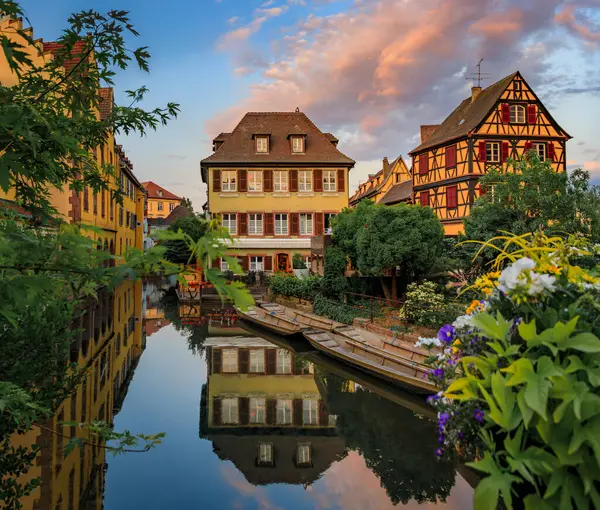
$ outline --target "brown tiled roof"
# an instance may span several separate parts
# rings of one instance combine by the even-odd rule
[[[225,141],[231,134],[232,133],[228,133],[222,132],[224,133],[220,133],[216,138],[214,138],[213,142]]]
[[[225,163],[267,163],[318,164],[326,163],[352,167],[355,162],[337,149],[326,135],[322,133],[308,117],[303,112],[251,112],[246,114],[220,147],[210,156],[201,161],[202,165]],[[305,154],[292,154],[288,138],[291,129],[301,129],[307,136],[305,143]],[[269,154],[255,154],[255,143],[253,137],[258,134],[270,134],[269,149]]]
[[[140,184],[147,190],[148,194],[148,198],[155,198],[159,199],[159,198],[175,200],[181,200],[181,198],[170,192],[164,188],[151,181],[147,181]],[[162,193],[160,196],[157,191],[161,191]]]
[[[163,225],[170,225],[177,220],[192,215],[192,212],[187,208],[181,205],[176,206],[171,212],[164,220]]]
[[[70,56],[73,57],[64,61],[64,67],[66,72],[71,71],[76,64],[81,60],[81,56],[86,47],[84,41],[78,41],[74,43]],[[43,42],[43,51],[51,53],[56,56],[63,47],[62,43],[52,42]]]
[[[451,140],[463,137],[476,128],[488,115],[506,88],[517,74],[516,72],[489,86],[480,93],[473,102],[470,96],[464,100],[442,123],[427,140],[411,151],[408,155],[412,155],[421,151]]]
[[[99,109],[101,120],[104,120],[111,114],[113,106],[113,89],[110,87],[99,88],[100,101],[99,99]]]
[[[386,194],[378,203],[380,204],[391,205],[405,201],[406,201],[412,198],[412,181],[409,180],[402,183],[397,184],[391,187]]]
[[[427,141],[438,127],[440,127],[439,123],[434,125],[421,125],[420,129],[421,143],[423,143]]]
[[[383,185],[386,181],[386,179],[382,180],[382,181],[379,185],[375,185],[374,182],[378,177],[382,175],[384,169],[381,169],[377,174],[369,176],[369,180],[359,186],[365,188],[362,192],[357,191],[349,200],[350,202],[354,202],[375,194]],[[402,156],[398,156],[396,159],[389,163],[390,170],[402,159]],[[390,171],[390,176],[392,172]]]
[[[340,142],[338,141],[340,140],[331,133],[327,132],[323,134],[332,142]]]

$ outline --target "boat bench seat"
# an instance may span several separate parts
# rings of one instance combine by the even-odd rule
[[[365,343],[352,341],[354,340],[347,339],[346,342],[351,346],[379,356],[392,362],[408,367],[413,368],[421,372],[425,372],[429,369],[427,366],[413,360],[399,356],[384,350]]]

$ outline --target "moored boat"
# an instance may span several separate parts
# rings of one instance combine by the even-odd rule
[[[270,313],[266,310],[256,306],[251,306],[244,310],[236,306],[235,308],[240,318],[251,323],[255,324],[280,335],[287,337],[297,335],[301,335],[302,331],[308,326],[293,321],[288,317]]]
[[[313,313],[288,307],[275,303],[264,303],[260,306],[270,313],[279,316],[288,318],[306,327],[318,329],[322,329],[328,331],[332,331],[336,328],[344,326],[344,324],[315,314]]]

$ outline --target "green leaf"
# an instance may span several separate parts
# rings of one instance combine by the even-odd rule
[[[537,494],[529,494],[524,498],[525,510],[554,510],[554,507],[548,503]]]
[[[518,331],[521,337],[528,343],[534,340],[537,336],[536,323],[535,319],[534,319],[528,323],[522,322],[518,325]]]
[[[596,353],[600,352],[600,340],[594,334],[586,332],[587,333],[581,333],[564,341],[561,346],[561,350],[569,349],[573,349],[588,353]]]
[[[532,409],[526,404],[524,396],[524,389],[521,389],[517,395],[517,401],[523,420],[525,427],[528,428],[532,417],[534,413]]]
[[[506,321],[498,311],[496,318],[487,313],[480,313],[474,316],[471,320],[472,324],[483,332],[485,336],[494,339],[504,341],[510,329],[512,323]]]

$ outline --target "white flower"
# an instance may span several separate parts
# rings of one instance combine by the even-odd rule
[[[426,348],[441,347],[441,341],[437,338],[431,338],[419,337],[418,341],[414,343],[416,347],[424,347]]]
[[[545,274],[540,275],[540,274],[531,271],[530,276],[530,285],[528,290],[528,294],[532,296],[540,294],[546,290],[551,292],[555,290],[555,286],[556,278],[553,276]]]
[[[498,288],[503,292],[508,293],[509,290],[513,290],[523,283],[519,279],[523,271],[527,269],[533,269],[535,266],[535,262],[531,259],[526,257],[518,260],[504,269],[499,278],[499,284]]]
[[[471,327],[471,321],[472,317],[468,315],[463,315],[456,318],[452,325],[455,329],[460,329],[464,328]]]

